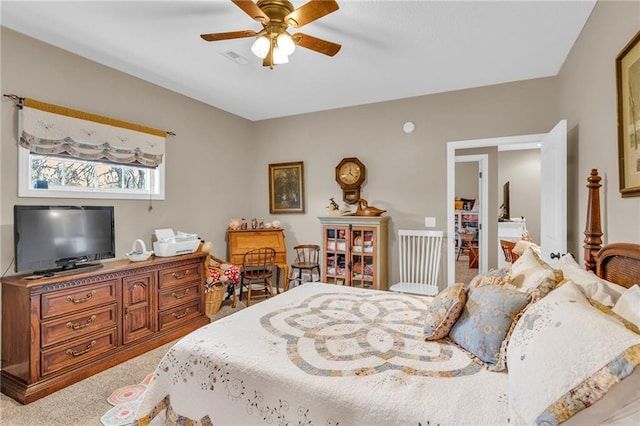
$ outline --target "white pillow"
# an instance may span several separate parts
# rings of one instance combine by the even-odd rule
[[[571,279],[577,285],[584,295],[610,308],[614,306],[619,296],[619,292],[615,290],[612,286],[618,286],[596,276],[592,271],[588,271],[584,269],[578,264],[569,252],[559,259],[555,265],[555,269],[560,269],[566,279]]]
[[[531,248],[527,248],[521,256],[511,265],[509,277],[510,284],[523,290],[537,288],[544,280],[548,278],[555,281],[555,274],[551,267],[545,264],[539,256],[537,256]]]
[[[640,286],[636,284],[623,293],[618,300],[612,310],[614,312],[635,325],[640,328]]]
[[[507,348],[508,385],[509,405],[512,421],[516,424],[556,424],[564,422],[582,410],[595,404],[620,382],[629,378],[640,363],[640,335],[629,330],[615,318],[593,307],[575,284],[570,279],[566,281],[539,301],[529,306],[515,326]],[[622,403],[629,404],[629,398],[638,397],[632,392],[624,396]]]

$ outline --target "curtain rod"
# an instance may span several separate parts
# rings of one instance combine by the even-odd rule
[[[93,114],[85,113],[81,111],[74,110],[64,107],[60,107],[52,104],[48,104],[31,99],[27,100],[33,104],[37,105],[36,108],[46,110],[54,109],[54,110],[58,109],[69,113],[73,116],[84,119],[88,118],[92,121],[102,122],[103,121],[120,123],[122,127],[129,127],[133,126],[137,128],[146,128],[146,126],[135,125],[135,124],[109,118]],[[10,99],[15,102],[17,106],[20,110],[23,106],[26,98],[18,96],[14,94],[3,94],[3,96]],[[167,131],[159,131],[148,127],[147,129],[158,132],[163,132],[167,135],[176,136],[175,132]],[[56,112],[55,110],[50,112]]]

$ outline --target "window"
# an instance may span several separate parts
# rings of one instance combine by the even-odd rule
[[[147,199],[164,200],[164,162],[156,168],[135,167],[127,165],[83,160],[70,157],[63,157],[30,153],[27,149],[19,147],[19,196],[24,197],[88,198],[103,199]]]

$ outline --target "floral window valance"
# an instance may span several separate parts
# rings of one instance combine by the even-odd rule
[[[24,97],[19,115],[20,125],[19,144],[33,153],[48,155],[63,155],[85,160],[104,161],[148,167],[156,167],[161,164],[164,156],[166,136],[168,132],[138,125],[41,102]]]

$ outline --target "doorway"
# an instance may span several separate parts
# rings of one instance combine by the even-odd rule
[[[474,148],[506,146],[539,147],[542,177],[541,184],[541,245],[543,258],[549,262],[551,253],[566,253],[566,239],[567,235],[566,218],[566,146],[567,124],[566,120],[562,120],[548,133],[518,136],[447,142],[447,281],[449,286],[455,282],[456,229],[454,221],[455,215],[455,178],[456,150]],[[488,209],[480,218],[481,227],[480,258],[478,273],[487,272],[489,261],[495,265],[498,253],[497,224],[498,211],[497,206],[489,205],[496,198],[488,192],[487,197],[483,197],[487,202],[480,204]],[[488,187],[491,180],[489,170],[482,176]],[[496,250],[488,250],[488,247],[496,247]],[[495,187],[492,192],[498,191]]]
[[[475,198],[473,205],[463,207],[455,210],[454,228],[456,233],[454,243],[456,247],[455,282],[463,282],[467,284],[479,272],[481,263],[487,264],[486,253],[482,248],[487,244],[482,231],[482,218],[487,216],[488,183],[484,177],[488,168],[489,155],[483,154],[477,155],[459,155],[455,157],[456,168],[455,193],[457,198]],[[472,235],[470,239],[465,241],[465,235]],[[465,173],[460,172],[466,169]]]

